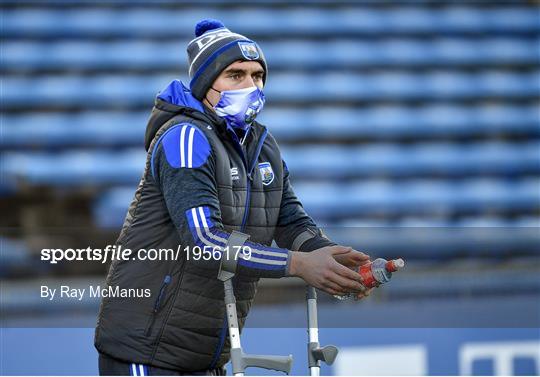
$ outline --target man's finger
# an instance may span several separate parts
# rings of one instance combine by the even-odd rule
[[[344,294],[340,292],[330,288],[324,287],[323,286],[323,290],[331,295],[336,295],[340,296],[344,295]]]
[[[346,259],[347,258],[353,263],[357,265],[362,265],[368,263],[370,260],[370,256],[367,255],[360,252],[353,251],[350,253],[345,255]]]
[[[367,259],[362,261],[358,264],[361,266],[369,263],[370,261],[370,259]]]
[[[347,267],[336,262],[332,266],[332,270],[336,273],[343,277],[353,280],[359,283],[362,283],[362,279],[360,275],[356,272]]]
[[[348,292],[361,292],[365,291],[365,287],[362,284],[355,280],[344,277],[336,273],[331,277],[331,281],[339,285],[340,287]]]
[[[344,254],[340,254],[336,256],[335,255],[335,259],[345,260],[356,263],[361,262],[367,261],[371,258],[368,255],[352,250],[349,252]]]
[[[355,259],[362,260],[366,260],[370,259],[370,257],[369,255],[364,253],[360,251],[355,250],[353,249],[351,254]]]
[[[331,291],[336,292],[332,294],[344,295],[348,293],[349,292],[344,291],[339,285],[331,281],[328,280],[323,283],[323,288],[326,290],[333,290]]]
[[[341,246],[337,245],[339,246],[334,246],[330,247],[331,256],[332,255],[337,255],[349,253],[353,249],[350,247]]]
[[[351,252],[344,254],[334,255],[334,259],[339,262],[339,263],[348,267],[355,267],[363,265],[370,262],[370,256],[358,251],[352,250]]]
[[[365,291],[356,295],[356,299],[366,298],[366,297],[370,296],[371,292],[373,289],[374,288],[370,288]]]

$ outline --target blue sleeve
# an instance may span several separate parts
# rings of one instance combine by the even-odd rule
[[[191,248],[197,246],[214,248],[222,250],[227,243],[230,233],[224,230],[222,222],[215,175],[215,158],[211,146],[203,132],[191,124],[179,124],[166,131],[156,143],[152,151],[151,162],[152,174],[162,193],[171,219],[180,233],[184,246]],[[287,275],[290,258],[290,251],[283,248],[275,248],[248,241],[244,245],[247,254],[238,253],[237,275],[278,278]],[[213,259],[207,261],[195,261],[190,257],[190,262],[199,263],[208,274],[217,277],[220,262]]]
[[[269,247],[247,240],[241,249],[228,249],[229,257],[237,256],[237,273],[248,276],[261,277],[280,277],[284,275],[288,268],[290,250],[285,249]],[[205,206],[192,208],[187,210],[186,215],[193,237],[195,243],[202,248],[207,247],[224,251],[230,234],[217,227],[213,222],[210,208]]]

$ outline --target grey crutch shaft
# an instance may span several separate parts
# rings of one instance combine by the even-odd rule
[[[260,355],[245,354],[242,350],[241,346],[239,328],[236,307],[236,302],[234,294],[232,280],[228,279],[224,283],[225,301],[231,347],[231,359],[233,370],[233,375],[238,376],[244,376],[244,372],[247,367],[258,367],[266,369],[271,369],[284,372],[289,374],[292,366],[293,359],[292,355],[284,356]]]
[[[244,376],[245,367],[257,367],[282,371],[288,374],[291,369],[293,360],[292,355],[284,356],[262,355],[252,355],[243,353],[240,340],[240,334],[236,304],[232,279],[235,276],[237,260],[230,260],[222,258],[217,278],[224,282],[224,297],[231,349],[231,360],[234,376]],[[227,242],[227,247],[231,247],[242,245],[250,236],[233,230]]]
[[[320,347],[319,340],[318,325],[317,302],[317,295],[314,287],[308,286],[306,295],[307,303],[308,335],[308,359],[310,374],[312,376],[320,376],[320,361],[324,362],[328,365],[332,364],[337,356],[338,352],[337,347],[331,345]]]

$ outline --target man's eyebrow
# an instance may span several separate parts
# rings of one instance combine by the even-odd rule
[[[231,68],[224,71],[225,74],[245,74],[246,72],[246,71],[242,69]]]
[[[233,68],[229,68],[224,71],[225,74],[246,74],[247,70],[243,69]],[[264,70],[260,69],[257,70],[252,73],[253,74],[264,74]]]

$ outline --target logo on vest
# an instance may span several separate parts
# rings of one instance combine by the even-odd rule
[[[236,167],[232,167],[230,171],[231,171],[231,178],[234,182],[234,180],[239,180],[240,177],[239,176],[238,168]]]
[[[271,184],[273,182],[274,178],[274,173],[270,163],[268,162],[263,162],[258,164],[259,170],[260,170],[262,183],[266,186]]]
[[[259,53],[254,42],[238,42],[238,44],[243,55],[246,59],[251,60],[255,60],[259,58]]]

